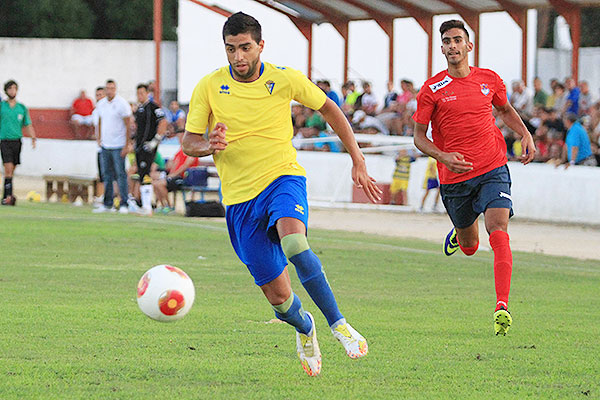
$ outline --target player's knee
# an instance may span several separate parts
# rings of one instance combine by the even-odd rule
[[[300,233],[296,233],[294,234],[290,234],[285,236],[281,239],[281,243],[282,249],[286,257],[289,259],[305,251],[310,249],[307,239],[305,235]]]

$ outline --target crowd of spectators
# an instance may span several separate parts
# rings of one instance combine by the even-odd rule
[[[552,163],[556,165],[600,165],[600,101],[592,96],[588,83],[584,81],[577,83],[571,78],[566,78],[563,83],[555,78],[549,82],[551,90],[548,94],[544,89],[542,80],[536,77],[533,82],[533,88],[529,88],[521,81],[513,81],[509,88],[509,100],[520,115],[534,137],[538,151],[535,161]],[[416,109],[416,95],[418,91],[410,80],[404,79],[400,81],[400,90],[396,90],[393,82],[388,82],[386,94],[380,100],[372,93],[370,82],[362,81],[360,91],[352,80],[341,85],[340,94],[333,90],[329,81],[320,79],[316,83],[342,110],[357,133],[402,136],[412,136],[414,125],[411,117]],[[327,151],[340,152],[342,148],[339,142],[325,139],[335,135],[319,113],[298,104],[292,104],[292,114],[296,147],[305,150]],[[507,155],[510,160],[517,160],[521,154],[520,143],[513,132],[498,117],[497,124],[503,133],[507,146]]]

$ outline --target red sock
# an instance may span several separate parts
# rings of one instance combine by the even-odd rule
[[[460,248],[465,255],[470,256],[474,254],[477,250],[479,245],[479,240],[476,245],[472,247],[463,247],[457,239]]]
[[[494,252],[494,264],[495,286],[497,299],[496,312],[501,306],[507,307],[510,289],[510,285],[512,270],[512,254],[509,243],[509,237],[508,233],[498,230],[491,233],[489,239],[490,244]]]

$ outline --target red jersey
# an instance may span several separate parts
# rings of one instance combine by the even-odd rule
[[[446,69],[426,81],[417,95],[417,109],[412,118],[417,122],[424,125],[432,123],[432,136],[434,144],[444,152],[458,152],[464,156],[466,161],[473,163],[473,168],[470,172],[458,174],[452,172],[442,163],[437,163],[440,181],[443,184],[462,182],[485,173],[506,164],[506,146],[502,133],[496,125],[492,112],[492,106],[503,106],[507,101],[506,87],[500,77],[493,70],[470,67],[471,72],[467,77],[461,78],[451,77]]]
[[[73,102],[72,106],[74,113],[83,116],[88,116],[92,114],[94,108],[93,104],[91,100],[87,98],[85,99],[78,98]]]
[[[178,152],[174,155],[173,160],[173,164],[171,170],[172,171],[174,171],[181,167],[186,161],[190,156],[188,156],[184,153],[182,149],[180,148]],[[196,156],[194,161],[189,167],[190,168],[197,167],[199,164],[199,160]],[[183,177],[185,171],[184,171],[178,176]]]

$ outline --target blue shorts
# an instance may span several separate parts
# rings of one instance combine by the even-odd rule
[[[427,181],[427,185],[426,189],[429,190],[434,189],[439,187],[439,182],[437,178],[429,178]]]
[[[509,171],[507,165],[503,165],[486,173],[463,182],[448,184],[442,184],[440,190],[443,202],[453,224],[457,228],[466,228],[472,225],[476,220],[480,214],[485,212],[489,208],[506,208],[510,210],[510,216],[513,216],[511,192],[511,180]]]
[[[282,273],[288,262],[281,247],[278,234],[275,226],[278,219],[285,217],[291,217],[302,221],[307,227],[308,217],[308,210],[306,184],[306,178],[302,176],[295,176],[285,175],[278,178],[274,181],[255,198],[246,202],[232,205],[227,207],[226,214],[227,225],[231,242],[236,253],[240,259],[247,267],[254,278],[257,285],[261,286],[272,281]]]

